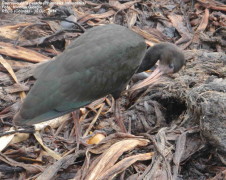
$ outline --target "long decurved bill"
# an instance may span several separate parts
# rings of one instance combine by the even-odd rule
[[[163,74],[172,73],[172,70],[170,69],[165,65],[159,65],[152,73],[150,76],[141,82],[137,84],[136,84],[128,90],[130,91],[134,91],[150,85],[158,81]]]

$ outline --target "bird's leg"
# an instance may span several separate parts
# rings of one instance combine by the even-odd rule
[[[122,132],[127,133],[127,130],[124,124],[121,112],[120,110],[119,99],[116,99],[114,105],[114,112],[117,123],[120,128]]]
[[[72,117],[74,121],[75,129],[76,139],[77,145],[77,149],[79,149],[80,142],[81,136],[82,138],[81,132],[81,128],[80,124],[79,119],[80,110],[79,109],[73,112],[72,113]]]
[[[74,110],[76,111],[72,112],[72,117],[74,121],[76,140],[77,145],[76,149],[77,148],[78,151],[79,149],[80,144],[85,145],[83,146],[87,146],[90,145],[86,143],[87,137],[82,137],[81,129],[81,125],[79,121],[80,120],[79,116],[80,114],[80,110]]]

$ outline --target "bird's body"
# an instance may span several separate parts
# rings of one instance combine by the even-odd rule
[[[146,51],[146,45],[144,40],[141,36],[122,26],[116,25],[108,25],[104,26],[101,26],[90,29],[70,44],[63,53],[56,57],[55,60],[49,62],[37,68],[35,75],[34,75],[37,79],[34,85],[28,94],[19,111],[14,118],[14,123],[21,125],[29,125],[45,121],[73,111],[90,103],[97,99],[110,94],[116,97],[118,97],[120,93],[125,87],[128,82],[139,67]]]

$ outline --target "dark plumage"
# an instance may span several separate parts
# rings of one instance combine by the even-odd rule
[[[169,66],[169,68],[172,68],[173,72],[171,73],[175,73],[179,71],[184,64],[185,62],[184,54],[182,52],[177,46],[171,43],[161,43],[154,45],[155,46],[149,48],[143,59],[141,64],[137,72],[138,73],[149,70],[152,67],[156,64],[157,60],[160,60],[162,65]],[[169,72],[164,72],[167,73]]]
[[[152,50],[148,50],[146,56],[146,45],[144,40],[141,36],[122,26],[112,24],[97,27],[90,29],[70,44],[63,53],[58,56],[54,60],[44,64],[37,68],[34,75],[37,79],[34,85],[28,94],[19,111],[14,118],[14,122],[18,125],[29,125],[49,120],[73,111],[90,103],[97,99],[109,94],[111,94],[117,99],[121,92],[125,87],[133,75],[139,68],[139,72],[146,70],[155,64],[158,59],[165,58],[162,62],[168,66],[171,65],[174,67],[173,73],[177,71],[183,66],[184,62],[183,54],[179,51],[177,47],[169,43],[165,43],[152,47]],[[164,48],[169,49],[167,55],[164,55]],[[151,61],[148,60],[155,52]],[[140,63],[145,55],[143,63]],[[159,56],[157,51],[161,51]]]

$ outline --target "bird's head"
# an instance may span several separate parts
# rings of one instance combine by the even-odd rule
[[[175,45],[171,43],[161,43],[149,48],[137,72],[142,72],[147,70],[154,66],[158,61],[158,66],[148,78],[132,87],[131,90],[135,90],[150,85],[150,84],[155,82],[164,74],[170,74],[178,72],[183,66],[185,63],[185,58],[183,52]]]
[[[184,55],[180,49],[179,51],[179,48],[172,44],[168,43],[163,43],[166,44],[165,49],[163,45],[163,48],[160,53],[159,62],[159,64],[157,68],[159,68],[159,69],[162,73],[163,74],[175,73],[179,71],[183,66],[185,63],[185,59]]]

